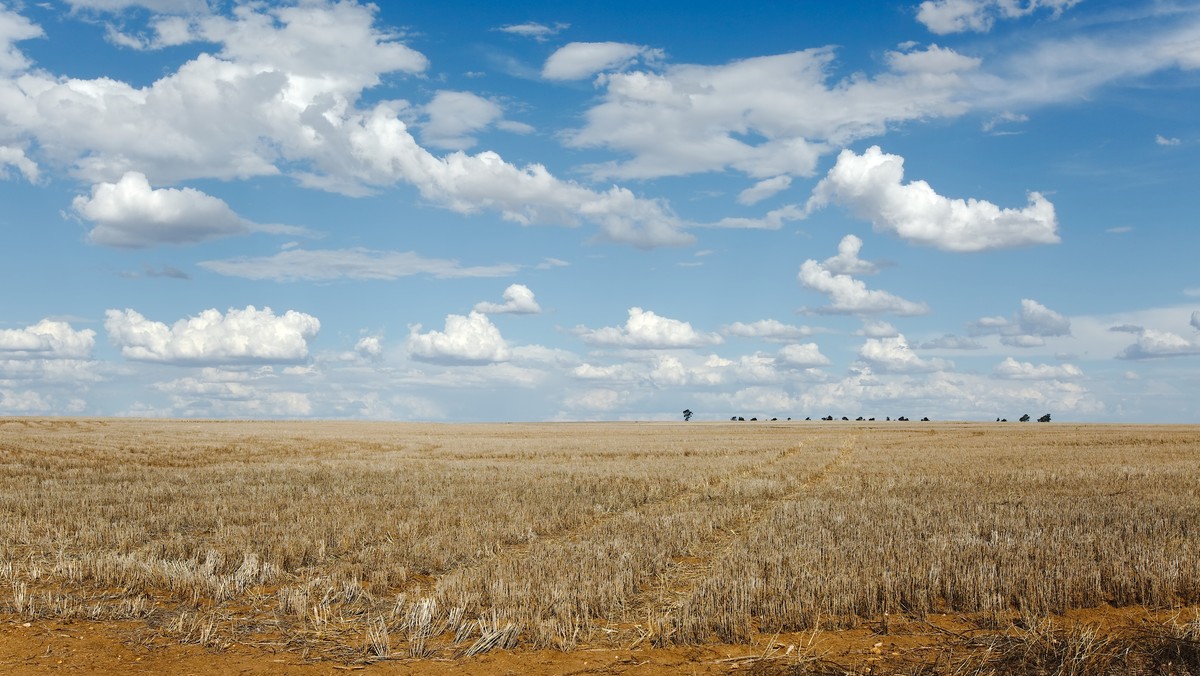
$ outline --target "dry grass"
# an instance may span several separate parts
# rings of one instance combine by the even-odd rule
[[[0,611],[18,616],[141,621],[144,641],[193,643],[216,649],[236,643],[269,645],[301,654],[352,661],[474,654],[495,648],[659,645],[751,639],[755,634],[871,625],[886,633],[889,619],[952,611],[973,614],[992,632],[962,645],[991,656],[976,662],[911,661],[904,668],[1003,673],[1016,664],[989,661],[1022,649],[1030,655],[1018,670],[1092,674],[1047,664],[1155,665],[1142,646],[1200,670],[1195,622],[1166,624],[1128,649],[1120,632],[1066,634],[1038,618],[1104,604],[1174,609],[1200,603],[1200,427],[797,422],[722,424],[439,425],[0,419]],[[796,654],[787,661],[764,660],[753,668],[822,669],[822,661]]]

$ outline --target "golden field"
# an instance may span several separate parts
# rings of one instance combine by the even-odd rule
[[[128,645],[147,652],[188,645],[219,661],[221,653],[257,651],[295,661],[379,667],[471,664],[488,656],[622,650],[633,656],[712,645],[753,647],[728,659],[709,659],[709,672],[743,669],[767,673],[841,673],[848,670],[987,673],[1036,667],[1048,673],[1200,671],[1200,426],[867,422],[616,423],[436,425],[430,424],[176,421],[0,418],[0,615],[10,628],[0,641],[19,641],[20,628],[106,626]],[[854,631],[876,638],[868,650],[836,650],[821,638]],[[1132,618],[1122,625],[1087,619],[1100,611]]]

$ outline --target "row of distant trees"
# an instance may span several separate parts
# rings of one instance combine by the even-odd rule
[[[685,421],[690,421],[694,414],[690,409],[685,409],[682,414]],[[1048,413],[1037,419],[1038,422],[1045,423],[1051,421],[1051,415]],[[1018,418],[1019,422],[1030,422],[1031,416],[1027,413]],[[744,417],[734,415],[729,419],[732,421],[745,421]],[[859,416],[854,421],[875,421],[875,418],[866,418]],[[818,419],[825,421],[832,421],[836,419],[831,415]],[[910,419],[900,415],[895,421],[906,422]],[[1008,422],[1007,418],[1001,418],[997,417],[996,422]],[[930,422],[930,418],[924,416],[920,422]],[[849,421],[849,417],[843,416],[841,421]],[[758,418],[753,417],[749,421],[758,421]],[[804,421],[810,421],[812,417],[806,417]],[[770,421],[777,421],[779,418],[770,418]],[[891,417],[887,417],[886,421],[892,421]],[[792,420],[789,416],[788,421]]]

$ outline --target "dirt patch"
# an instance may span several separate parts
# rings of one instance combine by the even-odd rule
[[[1154,611],[1136,607],[1120,608],[1106,607],[1076,610],[1054,618],[1035,636],[1020,617],[1005,618],[1005,628],[986,628],[997,620],[994,616],[950,614],[921,618],[882,618],[855,629],[755,635],[753,642],[743,645],[713,644],[656,648],[644,644],[633,648],[585,647],[569,652],[549,650],[497,650],[482,655],[452,659],[395,659],[344,663],[314,660],[262,641],[252,644],[232,644],[216,650],[193,645],[172,644],[148,638],[145,623],[42,620],[24,622],[10,618],[0,621],[0,672],[26,674],[247,674],[390,674],[475,675],[622,674],[632,676],[668,673],[717,674],[736,672],[767,673],[912,673],[949,673],[952,658],[966,659],[966,648],[987,652],[990,639],[1028,642],[1026,653],[1039,642],[1058,642],[1049,636],[1094,635],[1100,638],[1148,636],[1160,629],[1198,621],[1200,607]],[[1185,662],[1176,673],[1194,673]]]

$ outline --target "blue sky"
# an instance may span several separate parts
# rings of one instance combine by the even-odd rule
[[[1200,3],[1081,0],[940,0],[889,2],[487,3],[236,3],[195,0],[0,2],[0,414],[430,420],[678,419],[686,407],[703,419],[847,416],[984,420],[1046,414],[1067,421],[1194,422],[1200,419],[1200,274],[1196,273]]]

